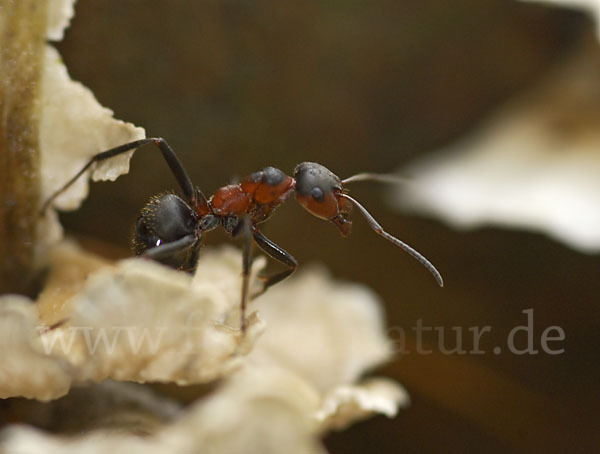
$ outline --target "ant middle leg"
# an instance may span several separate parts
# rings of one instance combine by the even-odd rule
[[[251,264],[252,240],[252,225],[248,216],[243,216],[237,220],[237,223],[231,232],[233,237],[242,236],[242,249],[242,285],[240,307],[240,329],[242,337],[245,336],[247,327],[246,320],[246,311],[248,298]]]
[[[251,263],[252,238],[259,247],[272,258],[287,266],[289,269],[274,274],[263,279],[263,288],[251,297],[258,296],[265,292],[268,288],[290,276],[295,270],[298,264],[294,257],[263,235],[257,227],[253,225],[249,218],[246,216],[241,218],[231,233],[235,237],[242,235],[243,243],[243,258],[242,275],[243,279],[242,284],[240,315],[240,329],[243,337],[247,329],[246,318],[246,313],[247,303],[249,296],[249,283]]]

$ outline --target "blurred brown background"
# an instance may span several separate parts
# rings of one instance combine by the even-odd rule
[[[555,65],[593,26],[587,18],[573,12],[507,0],[341,1],[319,2],[239,1],[79,0],[75,18],[59,48],[73,77],[92,89],[102,104],[114,109],[117,117],[145,127],[149,135],[163,136],[170,142],[199,186],[207,193],[235,178],[271,164],[289,173],[299,161],[319,161],[343,177],[362,171],[388,171],[475,128],[496,105],[528,87]],[[393,420],[378,417],[326,438],[331,453],[387,452],[547,451],[588,450],[599,445],[598,424],[600,386],[597,347],[599,343],[598,257],[581,255],[540,235],[489,228],[467,233],[455,231],[438,222],[395,214],[385,204],[382,188],[364,183],[352,190],[388,230],[410,243],[435,263],[444,275],[447,287],[441,290],[416,262],[373,234],[358,217],[351,239],[343,240],[332,226],[311,217],[290,200],[265,227],[267,234],[304,264],[314,261],[327,263],[335,277],[363,282],[377,291],[385,302],[390,327],[401,327],[408,332],[407,347],[414,352],[411,328],[421,318],[423,325],[445,327],[447,348],[453,347],[452,326],[463,327],[465,349],[470,350],[469,326],[492,326],[481,342],[484,355],[442,355],[434,332],[423,336],[435,354],[402,356],[381,371],[405,384],[414,402]],[[97,183],[80,211],[62,216],[68,231],[126,247],[138,210],[150,195],[176,186],[165,164],[151,148],[135,155],[131,173],[113,184]],[[509,330],[527,322],[523,310],[533,308],[536,348],[544,328],[558,324],[567,334],[562,355],[493,354],[493,346],[505,346]],[[225,236],[217,232],[209,237],[209,245],[226,241]]]

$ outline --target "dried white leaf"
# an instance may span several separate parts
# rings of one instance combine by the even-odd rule
[[[256,301],[256,308],[268,324],[264,334],[257,342],[247,361],[260,367],[282,367],[298,375],[320,395],[321,402],[313,414],[323,430],[345,427],[351,423],[374,413],[382,413],[390,417],[395,415],[399,407],[407,405],[409,401],[406,391],[398,384],[389,380],[375,379],[355,384],[360,377],[373,368],[390,359],[391,355],[389,339],[384,335],[384,325],[380,302],[370,290],[361,285],[335,282],[322,267],[301,270],[298,275],[277,285]]]
[[[47,46],[42,84],[40,131],[42,198],[46,198],[72,178],[92,156],[102,151],[124,143],[143,138],[145,134],[143,129],[113,118],[113,113],[110,109],[100,106],[90,90],[79,83],[71,80],[57,51],[52,46]],[[113,180],[129,170],[129,160],[133,151],[100,163],[93,173],[94,180]],[[67,190],[56,199],[54,206],[63,210],[71,210],[77,208],[88,192],[87,178],[82,177]]]
[[[597,25],[597,34],[600,38],[600,2],[597,0],[520,0],[522,1],[548,4],[581,11],[588,13],[595,21]]]
[[[296,276],[272,288],[256,301],[255,307],[266,321],[268,328],[249,357],[250,361],[262,365],[277,365],[295,372],[322,393],[328,392],[336,386],[354,383],[364,373],[390,359],[391,355],[390,344],[384,333],[384,325],[381,304],[373,292],[362,285],[334,282],[324,268],[314,267],[301,270]]]
[[[207,399],[196,404],[184,418],[175,425],[166,429],[159,437],[165,446],[172,448],[176,452],[192,452],[201,448],[203,452],[212,454],[229,453],[278,453],[282,452],[303,454],[325,452],[318,441],[318,426],[311,416],[318,403],[318,396],[310,386],[290,372],[276,368],[258,368],[246,367],[231,377],[219,391]]]
[[[226,380],[213,394],[191,406],[181,418],[145,438],[104,429],[76,438],[55,437],[30,428],[13,427],[3,433],[1,449],[31,452],[193,452],[200,448],[206,453],[247,452],[275,453],[285,446],[288,453],[324,452],[318,440],[324,431],[344,427],[375,412],[391,416],[409,401],[405,391],[397,383],[379,378],[355,383],[366,372],[390,357],[390,345],[383,332],[383,318],[377,297],[362,286],[333,282],[324,269],[312,268],[276,286],[250,305],[249,329],[242,343],[238,328],[242,254],[230,248],[203,253],[194,277],[145,260],[128,259],[109,267],[66,244],[54,251],[54,273],[37,306],[44,320],[66,319],[65,323],[40,335],[35,329],[36,307],[24,300],[19,308],[28,314],[26,329],[19,328],[22,337],[14,336],[10,349],[19,354],[12,359],[23,362],[18,367],[9,362],[11,370],[40,370],[45,396],[34,393],[42,386],[25,380],[16,388],[9,388],[5,396],[25,395],[48,399],[65,394],[71,382],[114,380],[175,382],[181,384],[202,383],[226,376]],[[260,289],[256,275],[265,261],[259,260],[252,272],[252,290]],[[63,382],[49,380],[43,370],[62,372]],[[268,328],[264,338],[257,339],[265,326],[254,310],[264,314]],[[66,297],[67,303],[54,301]],[[51,307],[59,314],[53,318]],[[16,326],[9,316],[4,319]]]
[[[89,160],[93,155],[115,146],[145,137],[144,129],[113,118],[113,112],[99,104],[90,90],[79,83],[71,80],[57,51],[50,45],[46,49],[41,85],[39,134],[40,152],[40,175],[41,185],[40,200],[45,201],[75,175]],[[45,217],[40,217],[37,227],[38,239],[36,246],[37,258],[42,258],[48,246],[59,241],[63,233],[55,212],[48,210]],[[72,210],[77,208],[88,193],[88,176],[82,176],[66,191],[55,200],[53,207],[63,210]],[[132,151],[103,162],[96,166],[93,172],[93,179],[113,180],[129,170],[129,161]],[[69,7],[69,2],[59,0],[49,3],[49,12],[60,10],[59,16],[65,20],[65,12]],[[56,31],[67,24],[63,21]]]
[[[324,397],[321,407],[316,413],[316,419],[320,422],[322,430],[342,429],[357,420],[365,418],[374,414],[382,414],[390,418],[394,417],[400,407],[407,407],[410,402],[410,398],[406,390],[397,383],[387,379],[372,379],[358,385],[346,385],[335,388]]]
[[[283,370],[245,368],[230,379],[211,396],[196,403],[188,409],[185,415],[176,422],[150,436],[144,437],[112,431],[94,431],[82,436],[71,438],[52,436],[31,428],[14,426],[2,433],[2,452],[19,452],[52,454],[124,452],[133,453],[183,453],[200,452],[211,454],[249,453],[274,454],[284,451],[289,454],[326,453],[318,440],[318,426],[310,416],[319,399],[312,390],[292,374]]]
[[[209,382],[239,367],[241,350],[248,349],[262,331],[263,325],[257,317],[250,317],[242,348],[238,327],[239,319],[235,319],[236,325],[227,325],[231,311],[239,314],[239,284],[235,296],[224,293],[216,282],[230,278],[227,271],[211,280],[204,280],[202,285],[192,285],[192,276],[173,270],[148,260],[130,259],[121,262],[115,267],[104,268],[90,275],[80,293],[72,299],[68,323],[42,336],[41,341],[45,348],[57,355],[62,354],[77,368],[77,379],[99,381],[109,377],[118,380],[175,382],[181,384]],[[241,259],[234,275],[239,282]]]
[[[40,323],[45,326],[53,326],[69,319],[73,310],[71,303],[75,295],[81,292],[89,275],[102,268],[111,266],[111,262],[93,254],[82,251],[77,245],[68,241],[64,241],[48,249],[47,260],[48,273],[45,280],[44,287],[37,297],[36,306]]]
[[[38,324],[34,303],[27,298],[13,295],[0,296],[0,348],[2,361],[0,365],[0,398],[5,398],[18,396],[45,401],[58,398],[67,393],[70,387],[72,379],[72,369],[68,362],[52,355],[48,355],[36,348],[36,340],[39,336],[39,332],[36,328]]]
[[[42,72],[39,104],[40,184],[41,188],[40,199],[43,202],[75,175],[92,156],[104,150],[145,136],[144,130],[131,124],[114,119],[112,110],[100,106],[90,90],[81,84],[71,80],[57,50],[50,45],[46,46]],[[51,40],[60,40],[74,13],[74,0],[52,0],[47,3],[47,37]],[[37,228],[39,240],[36,245],[37,258],[42,258],[47,246],[58,242],[62,236],[62,229],[53,210],[48,210],[45,217],[40,217]],[[65,210],[77,208],[88,192],[87,176],[81,178],[55,201],[54,207]],[[94,179],[114,179],[119,175],[127,172],[133,151],[105,162],[94,171]]]
[[[225,246],[217,249],[204,249],[198,262],[192,283],[196,290],[211,292],[217,298],[221,298],[223,306],[227,309],[223,311],[224,317],[221,321],[224,327],[238,327],[240,323],[240,305],[242,281],[241,272],[242,257],[239,250],[229,246]],[[256,277],[266,264],[264,257],[259,257],[252,264],[249,292],[250,295],[257,293],[262,287],[261,283]],[[246,316],[250,315],[256,306],[250,298]],[[245,354],[248,350],[248,342],[244,341],[247,346],[239,346]],[[255,319],[258,315],[254,315],[251,320]],[[264,325],[261,320],[260,325]]]
[[[579,55],[531,92],[517,99],[498,111],[483,128],[457,144],[417,162],[402,172],[414,176],[414,181],[404,186],[394,194],[395,203],[400,207],[407,207],[415,211],[438,216],[456,227],[470,228],[485,224],[542,231],[582,252],[595,252],[600,250],[600,135],[600,56],[596,44],[592,43]]]
[[[4,397],[28,396],[46,400],[59,397],[66,393],[71,382],[101,381],[110,377],[117,380],[175,382],[179,384],[205,383],[229,374],[241,365],[244,352],[249,351],[265,325],[255,314],[248,317],[246,335],[242,337],[239,330],[239,312],[241,281],[241,255],[228,247],[221,253],[209,253],[201,263],[201,268],[208,264],[212,270],[209,276],[194,279],[188,274],[170,269],[149,260],[133,259],[121,261],[115,266],[107,266],[67,243],[55,248],[52,254],[54,267],[49,287],[42,292],[39,303],[35,305],[28,301],[19,301],[19,312],[14,305],[4,304],[7,341],[9,358],[0,369],[0,378],[5,376]],[[63,372],[59,379],[44,379],[44,370]],[[46,325],[59,324],[52,329],[36,329],[37,325]],[[43,368],[39,374],[31,377],[28,371]],[[27,375],[27,380],[16,380],[20,374]],[[13,332],[18,329],[20,336],[15,336]],[[259,271],[255,265],[253,276]]]
[[[21,453],[32,454],[40,453],[49,454],[104,454],[108,453],[149,454],[167,454],[174,451],[165,450],[165,446],[159,446],[149,437],[144,438],[137,436],[115,432],[101,431],[93,431],[81,437],[73,438],[54,436],[29,426],[14,425],[2,431],[2,442],[0,446],[0,453],[5,454]]]
[[[64,31],[69,25],[71,20],[74,15],[74,6],[75,0],[54,0],[47,2],[47,38],[52,41],[59,41],[63,39]]]

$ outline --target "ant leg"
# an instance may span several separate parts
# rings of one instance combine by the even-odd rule
[[[164,243],[152,248],[147,249],[140,254],[140,256],[156,260],[171,256],[175,252],[184,250],[191,246],[198,241],[195,235],[191,234],[171,242]]]
[[[41,213],[43,214],[54,200],[67,189],[84,173],[95,163],[105,160],[153,142],[158,147],[176,179],[187,201],[194,207],[198,204],[198,197],[206,199],[200,191],[196,192],[192,182],[173,150],[163,138],[146,138],[127,143],[97,154],[90,159],[78,173],[50,196],[42,206]]]
[[[177,240],[149,248],[140,253],[139,256],[154,260],[167,266],[191,273],[195,271],[197,264],[202,238],[197,237],[195,234],[189,234]]]
[[[289,268],[288,269],[264,278],[263,289],[258,294],[253,296],[258,296],[266,291],[271,286],[283,280],[292,274],[295,270],[298,264],[295,258],[266,237],[257,228],[253,228],[253,238],[257,245],[267,254],[272,258],[285,265]]]
[[[243,217],[240,221],[234,232],[234,237],[241,233],[243,236],[243,249],[242,276],[243,278],[242,285],[240,311],[240,327],[242,336],[244,336],[246,331],[246,310],[248,295],[250,273],[251,261],[251,247],[252,249],[251,232],[252,227],[248,217]]]

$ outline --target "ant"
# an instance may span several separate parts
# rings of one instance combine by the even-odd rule
[[[425,257],[408,245],[386,232],[367,210],[345,190],[344,185],[352,182],[368,180],[388,181],[394,177],[364,173],[342,180],[322,165],[307,161],[296,166],[293,178],[273,167],[267,167],[248,176],[239,183],[227,185],[218,189],[211,198],[207,198],[199,188],[195,187],[175,153],[163,138],[146,138],[121,145],[93,156],[77,174],[49,197],[42,207],[42,214],[57,197],[74,183],[93,164],[151,143],[158,147],[180,187],[184,198],[172,193],[165,193],[154,196],[144,207],[135,225],[132,243],[136,255],[152,259],[174,268],[191,272],[195,269],[204,233],[220,226],[233,237],[241,237],[243,241],[243,281],[241,295],[241,314],[240,329],[243,335],[247,329],[245,316],[248,293],[252,241],[270,257],[286,266],[285,270],[263,278],[263,287],[260,293],[291,275],[298,265],[295,258],[265,236],[258,227],[272,215],[274,211],[294,191],[296,199],[303,208],[316,217],[333,223],[344,237],[350,234],[352,223],[349,219],[352,206],[356,207],[376,233],[401,248],[422,264],[433,276],[439,285],[443,287],[443,280],[439,272]]]

